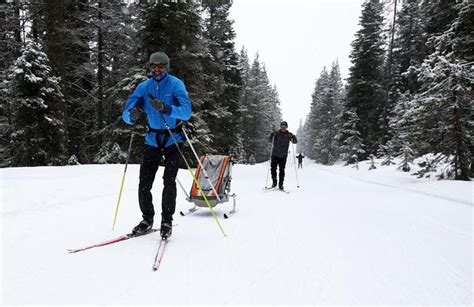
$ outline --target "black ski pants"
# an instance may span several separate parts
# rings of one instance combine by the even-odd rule
[[[153,221],[155,213],[152,201],[152,195],[151,191],[157,170],[164,155],[165,158],[165,166],[163,178],[162,205],[162,221],[170,223],[172,222],[176,206],[176,179],[180,157],[177,147],[174,144],[162,150],[148,145],[146,145],[143,153],[143,159],[140,168],[139,195],[139,203],[143,218],[149,221]]]
[[[279,169],[279,183],[283,185],[285,174],[285,169],[287,158],[287,157],[282,158],[280,157],[272,156],[271,161],[271,174],[273,182],[274,183],[278,182],[277,181],[277,165]]]

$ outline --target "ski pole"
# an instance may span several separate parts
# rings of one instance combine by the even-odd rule
[[[270,174],[271,161],[273,148],[274,136],[272,137],[271,146],[269,160],[268,168],[267,173],[265,188],[267,188],[268,184],[269,172]]]
[[[294,143],[292,143],[293,153],[294,164],[296,177],[297,184],[297,188],[301,187],[299,185],[297,170],[296,163],[295,152]]]
[[[186,196],[186,199],[190,201],[191,199],[184,187],[180,181],[179,178],[176,177],[176,179],[182,190]]]
[[[134,136],[134,132],[132,131],[130,140],[129,145],[126,161],[125,167],[121,183],[119,193],[119,195],[116,207],[113,223],[112,230],[114,230],[119,209],[122,194],[125,178],[127,169],[133,141]]]
[[[176,140],[176,139],[173,135],[170,128],[161,111],[159,111],[160,118],[161,118],[167,130],[179,152],[185,163],[189,172],[197,186],[206,203],[210,210],[212,215],[219,227],[225,238],[228,235],[226,234],[209,202],[199,182],[192,172],[191,168],[184,155]],[[148,94],[150,99],[156,99],[150,94]]]

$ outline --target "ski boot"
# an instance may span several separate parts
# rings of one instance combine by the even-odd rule
[[[279,190],[284,190],[283,182],[280,182],[279,185]]]
[[[153,220],[150,221],[143,219],[138,225],[133,228],[132,233],[135,236],[142,235],[146,233],[152,229],[153,224]]]
[[[277,186],[277,182],[278,181],[274,180],[273,181],[271,188],[275,188]]]
[[[167,222],[162,222],[161,225],[160,234],[163,240],[166,240],[171,236],[172,232],[172,224]]]

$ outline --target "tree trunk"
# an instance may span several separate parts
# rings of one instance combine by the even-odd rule
[[[97,95],[97,130],[100,131],[103,127],[103,78],[104,80],[103,73],[104,66],[103,51],[103,42],[102,23],[101,25],[102,19],[102,1],[98,1],[98,36],[97,40],[98,46],[97,71],[97,80],[98,84]],[[98,141],[99,147],[102,142],[102,133],[98,133]]]
[[[460,112],[458,107],[454,107],[454,122],[455,142],[455,147],[454,160],[453,162],[455,170],[455,180],[461,180],[470,181],[469,174],[469,161],[468,157],[470,153],[465,143],[464,137],[463,128],[460,121]]]

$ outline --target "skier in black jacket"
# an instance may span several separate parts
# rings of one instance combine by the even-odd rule
[[[301,154],[303,153],[299,153],[299,155],[295,157],[298,159],[298,168],[303,168],[302,161],[303,163],[303,159],[306,157],[303,155]]]
[[[298,142],[296,136],[287,130],[288,126],[287,121],[282,121],[280,125],[280,129],[271,133],[269,140],[273,142],[273,146],[271,158],[271,162],[272,188],[277,186],[277,176],[276,171],[277,165],[279,168],[279,180],[278,185],[280,190],[284,189],[283,182],[284,184],[285,171],[285,167],[288,153],[289,143],[290,141],[295,144]]]

